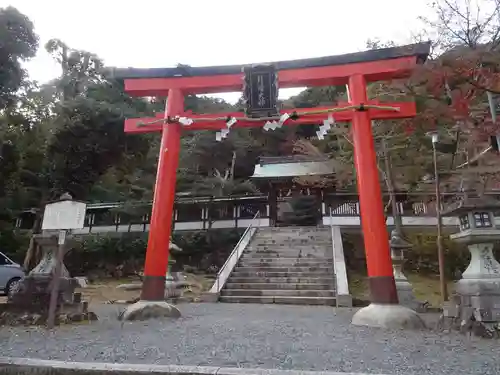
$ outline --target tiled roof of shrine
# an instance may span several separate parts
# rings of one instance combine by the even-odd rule
[[[259,178],[263,179],[268,178],[287,178],[304,176],[331,175],[334,171],[332,162],[325,158],[315,158],[293,155],[295,156],[275,157],[264,157],[260,158],[260,162],[255,167],[252,178]]]

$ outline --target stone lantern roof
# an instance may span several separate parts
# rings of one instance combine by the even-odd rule
[[[442,212],[443,216],[459,216],[467,213],[473,211],[495,211],[500,209],[500,201],[491,198],[486,196],[475,197],[471,197],[469,194],[465,193],[463,197],[459,200],[451,204]]]
[[[402,234],[400,233],[395,229],[394,228],[391,232],[390,237],[390,247],[395,250],[403,250],[410,249],[413,245],[409,242],[403,238]]]

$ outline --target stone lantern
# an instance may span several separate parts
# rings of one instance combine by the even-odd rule
[[[391,231],[390,242],[391,254],[393,265],[393,272],[395,280],[399,303],[402,305],[412,309],[418,308],[420,304],[417,301],[414,295],[412,286],[402,271],[402,267],[404,259],[404,253],[412,247],[412,244],[405,240],[401,234],[397,229]]]
[[[455,289],[457,295],[455,305],[458,305],[458,309],[454,308],[456,317],[461,319],[462,325],[469,321],[488,323],[500,323],[500,265],[494,257],[493,252],[494,242],[500,240],[500,229],[495,222],[494,212],[500,208],[500,202],[484,197],[471,197],[467,195],[462,200],[452,205],[443,213],[447,216],[457,216],[459,221],[459,232],[450,236],[450,240],[467,245],[471,255],[470,263],[462,275],[462,279],[457,282]],[[446,310],[443,315],[451,315]]]

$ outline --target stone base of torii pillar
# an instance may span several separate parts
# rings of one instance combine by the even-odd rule
[[[171,304],[164,300],[153,301],[149,300],[142,300],[145,291],[143,290],[140,300],[128,306],[120,316],[120,320],[126,320],[130,321],[139,320],[145,320],[153,318],[177,318],[181,316],[181,312],[175,305]],[[175,295],[176,288],[186,284],[181,281],[175,281],[173,280],[169,269],[165,278],[157,278],[156,282],[163,282],[165,291],[164,298],[167,299],[172,297],[173,292]],[[169,246],[169,251],[180,251],[183,250],[170,241]],[[130,288],[131,285],[127,285],[124,289]],[[136,284],[142,288],[142,284]]]
[[[397,304],[377,304],[373,303],[368,306],[361,309],[353,316],[352,321],[353,325],[374,327],[392,329],[399,329],[403,328],[412,329],[418,329],[425,328],[425,324],[421,317],[413,310],[407,307]]]
[[[411,247],[411,244],[404,240],[402,236],[394,229],[391,234],[390,243],[391,252],[393,263],[393,272],[396,284],[396,288],[398,296],[399,304],[381,304],[373,303],[366,307],[359,310],[353,317],[352,324],[357,325],[393,329],[399,329],[403,328],[414,329],[418,329],[425,328],[425,323],[413,308],[416,308],[418,303],[415,298],[413,292],[412,287],[402,272],[401,268],[403,257],[403,251]]]

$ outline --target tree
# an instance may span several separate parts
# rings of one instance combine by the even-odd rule
[[[16,9],[12,7],[0,8],[0,64],[1,68],[0,81],[0,109],[5,109],[14,105],[17,101],[17,91],[21,88],[25,81],[26,77],[26,72],[22,67],[21,63],[35,56],[38,46],[38,38],[34,31],[33,23]]]
[[[499,122],[493,121],[490,115],[487,92],[500,93],[500,72],[498,68],[500,61],[500,2],[492,0],[477,1],[463,0],[440,0],[433,3],[434,15],[424,20],[431,34],[436,36],[435,53],[427,64],[421,67],[406,85],[407,91],[415,96],[420,104],[420,113],[415,120],[421,124],[426,123],[438,130],[446,137],[453,139],[458,146],[456,154],[452,156],[450,166],[474,166],[478,161],[484,167],[494,165],[499,161],[494,153],[487,153],[476,162],[476,156],[489,146],[489,137],[499,133]],[[484,173],[479,170],[477,176],[467,175],[476,181],[475,189],[485,190],[487,181],[496,183],[496,173]],[[450,180],[456,188],[461,179],[454,175]]]
[[[55,199],[64,192],[69,192],[77,199],[92,200],[93,188],[108,171],[113,168],[117,175],[129,173],[146,159],[149,151],[149,139],[144,136],[128,136],[123,131],[123,122],[126,117],[136,117],[150,115],[152,107],[146,100],[132,98],[124,93],[122,84],[104,78],[101,73],[102,63],[97,56],[87,52],[72,49],[59,40],[52,40],[47,43],[47,49],[61,65],[61,77],[40,88],[39,97],[50,98],[51,110],[48,118],[38,122],[31,132],[42,133],[45,127],[51,129],[45,133],[43,146],[36,149],[27,148],[26,160],[43,161],[35,166],[29,163],[24,167],[25,182],[24,191],[35,195],[39,214],[46,202]],[[34,223],[33,232],[37,233],[40,228],[40,215]],[[33,253],[33,241],[31,241],[27,257],[27,263]]]

